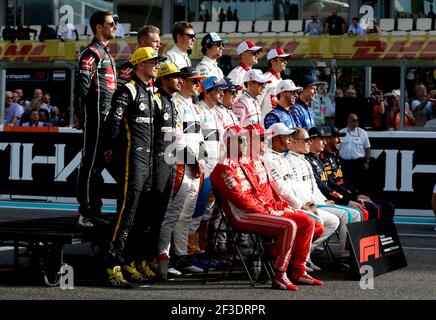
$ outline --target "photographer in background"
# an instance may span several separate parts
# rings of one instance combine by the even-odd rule
[[[373,120],[372,125],[374,130],[385,130],[388,128],[387,124],[386,107],[382,90],[377,89],[372,92],[370,99],[369,97],[370,110],[372,110],[372,118]]]
[[[432,108],[433,102],[430,100],[436,101],[432,99],[436,98],[436,90],[432,90],[428,95],[427,90],[424,84],[418,84],[415,88],[415,93],[416,97],[412,100],[411,105],[413,113],[416,119],[415,126],[424,126],[428,120],[431,120],[432,116]]]

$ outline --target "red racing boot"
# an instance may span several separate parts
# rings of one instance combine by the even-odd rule
[[[305,273],[296,276],[294,275],[293,274],[292,279],[295,283],[300,284],[312,285],[316,286],[320,286],[324,284],[324,282],[320,280],[314,278],[309,275],[305,272]]]
[[[292,283],[288,278],[285,272],[276,272],[272,284],[273,288],[284,290],[288,290],[297,291],[299,290],[297,286]]]

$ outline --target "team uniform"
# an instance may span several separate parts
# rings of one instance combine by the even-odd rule
[[[292,111],[293,116],[297,123],[298,127],[300,127],[306,129],[307,131],[311,128],[316,126],[316,116],[313,110],[310,106],[311,105],[307,105],[300,99],[298,99],[295,104],[293,108],[291,109]]]
[[[284,109],[281,105],[278,104],[278,105],[265,116],[264,123],[265,128],[267,129],[272,125],[278,122],[282,122],[289,128],[301,127],[298,121],[299,120],[294,118],[294,115],[292,111],[293,107],[291,106],[289,110]]]
[[[244,173],[251,184],[257,192],[260,200],[266,203],[270,206],[278,205],[282,208],[288,208],[293,213],[288,217],[293,220],[294,220],[298,227],[296,241],[297,250],[302,250],[302,254],[306,255],[306,262],[309,257],[309,253],[312,241],[320,238],[325,232],[322,220],[313,219],[305,211],[291,209],[288,202],[279,195],[276,191],[275,183],[262,163],[261,159],[256,159],[245,157],[240,159],[240,165]],[[307,220],[313,222],[313,228],[310,235],[302,231],[302,226],[307,224]],[[302,233],[304,234],[300,234],[300,229]]]
[[[324,166],[328,181],[330,187],[339,193],[348,195],[357,201],[358,194],[354,189],[345,183],[342,172],[340,160],[336,155],[326,150],[324,150],[319,157]],[[393,203],[382,200],[372,200],[372,202],[365,201],[364,203],[369,215],[369,219],[379,219],[382,221],[392,221],[395,213],[395,207]]]
[[[103,184],[103,179],[101,173],[105,165],[102,147],[102,134],[103,124],[108,114],[111,104],[112,96],[116,89],[116,72],[115,63],[107,48],[95,38],[91,42],[80,55],[78,62],[78,68],[74,92],[74,112],[80,123],[83,129],[83,145],[81,163],[79,169],[77,187],[77,199],[79,203],[79,213],[84,217],[94,217],[101,214],[102,201],[100,191]]]
[[[163,222],[161,226],[158,251],[160,256],[163,254],[169,257],[171,240],[171,236],[174,243],[174,254],[177,256],[186,256],[187,253],[189,225],[194,212],[200,186],[204,177],[197,176],[196,170],[199,160],[205,158],[204,141],[200,126],[201,111],[199,107],[192,103],[192,98],[186,98],[177,93],[172,97],[177,110],[178,118],[178,124],[176,142],[177,156],[178,160],[175,177],[174,177],[172,193]]]
[[[167,59],[167,62],[170,62],[174,64],[180,69],[187,67],[192,65],[191,61],[186,52],[182,52],[177,46],[178,45],[174,45],[171,49],[167,51],[164,55]]]
[[[219,123],[216,111],[216,107],[212,109],[207,106],[204,101],[200,101],[199,106],[201,108],[201,112],[200,124],[204,139],[205,148],[207,153],[207,162],[204,174],[204,179],[200,189],[189,233],[191,237],[195,234],[200,225],[201,220],[208,221],[212,215],[214,203],[214,199],[212,191],[212,187],[210,179],[210,175],[218,161],[220,156],[220,138],[222,135],[223,129]],[[194,251],[191,247],[191,252]]]
[[[196,69],[200,74],[208,77],[213,76],[217,77],[217,79],[224,79],[224,75],[222,71],[219,67],[217,61],[209,58],[210,57],[204,56],[203,56],[202,60],[197,64]]]
[[[264,93],[259,100],[260,104],[262,119],[262,124],[266,115],[275,108],[278,102],[277,97],[275,91],[276,87],[281,79],[281,75],[271,69],[264,74],[270,82],[266,87]]]
[[[274,270],[285,273],[289,263],[296,238],[298,228],[296,223],[288,217],[293,213],[276,206],[272,207],[257,197],[258,194],[252,186],[237,161],[231,160],[227,158],[221,163],[217,164],[211,175],[213,185],[219,193],[223,208],[230,225],[243,232],[254,232],[275,239],[274,246],[272,251],[276,253],[276,258],[274,264]],[[305,273],[305,263],[307,256],[307,252],[299,250],[301,248],[295,248],[295,254],[299,256],[294,259],[294,270],[301,273]],[[307,231],[313,233],[314,224],[309,222]]]
[[[112,149],[114,162],[118,171],[118,176],[117,218],[115,228],[112,236],[110,253],[112,257],[121,262],[125,261],[137,260],[144,254],[142,242],[129,236],[138,234],[131,231],[135,228],[142,229],[138,221],[143,219],[137,217],[137,213],[142,216],[155,213],[147,210],[145,196],[151,189],[152,185],[151,181],[153,164],[154,131],[153,122],[153,115],[157,106],[151,88],[134,75],[130,81],[119,89],[114,96],[111,109],[105,126],[107,134],[106,150]]]
[[[237,85],[244,86],[243,79],[246,72],[252,69],[253,68],[249,67],[242,63],[240,63],[240,65],[234,68],[227,76],[227,77],[231,79],[234,84]]]
[[[312,153],[310,153],[305,155],[306,160],[312,165],[312,169],[318,186],[321,192],[328,200],[332,200],[336,203],[343,206],[347,206],[349,202],[353,200],[353,198],[350,194],[338,192],[331,187],[328,182],[328,176],[323,164],[319,157]],[[361,215],[361,221],[368,220],[368,211],[362,207],[358,209]]]
[[[348,251],[345,250],[345,245],[347,234],[346,224],[356,222],[361,220],[360,212],[356,209],[349,207],[326,204],[327,199],[320,191],[316,182],[311,165],[303,156],[290,151],[286,157],[286,159],[290,166],[289,184],[290,186],[302,201],[302,203],[313,202],[317,207],[321,217],[324,221],[329,219],[333,214],[337,219],[333,232],[337,229],[339,234],[340,246],[340,252],[342,256],[348,255]],[[318,242],[320,245],[322,242]],[[324,240],[328,238],[327,236]]]
[[[248,125],[253,124],[261,123],[261,112],[259,103],[256,98],[252,97],[246,90],[239,98],[235,103],[232,110],[237,117],[241,126],[244,127]]]

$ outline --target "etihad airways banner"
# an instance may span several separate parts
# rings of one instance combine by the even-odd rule
[[[263,47],[260,58],[265,58],[269,49],[279,47],[292,55],[291,59],[331,59],[329,58],[352,60],[395,59],[436,59],[436,38],[428,36],[350,36],[263,36],[259,35],[248,38]],[[90,40],[70,41],[47,40],[43,42],[33,41],[0,42],[0,62],[18,62],[22,61],[35,62],[50,62],[75,61],[78,53],[89,43]],[[116,60],[127,60],[135,49],[137,45],[135,37],[111,40],[110,48],[112,54]],[[236,49],[240,42],[249,39],[245,37],[222,36],[228,42],[224,47],[224,55],[228,55],[237,59]],[[162,36],[162,43],[161,54],[173,46],[172,38]],[[198,39],[190,59],[201,59],[200,39]]]
[[[33,128],[0,126],[0,190],[0,194],[19,195],[74,197],[76,193],[77,170],[80,163],[83,137],[80,131],[69,128]],[[436,178],[436,159],[431,151],[436,150],[436,132],[390,132],[369,132],[372,152],[372,156],[370,165],[371,171],[369,175],[376,198],[392,201],[397,208],[407,211],[408,215],[413,215],[422,210],[431,211],[430,200]],[[114,180],[105,169],[104,174],[105,186],[101,192],[106,198],[116,198]]]

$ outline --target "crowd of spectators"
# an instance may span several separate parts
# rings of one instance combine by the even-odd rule
[[[45,126],[58,126],[62,127],[69,126],[69,119],[68,114],[59,108],[58,106],[52,105],[50,92],[43,92],[41,89],[37,88],[33,91],[32,99],[28,100],[25,97],[21,88],[17,88],[13,91],[5,91],[5,112],[4,125],[13,126]]]

